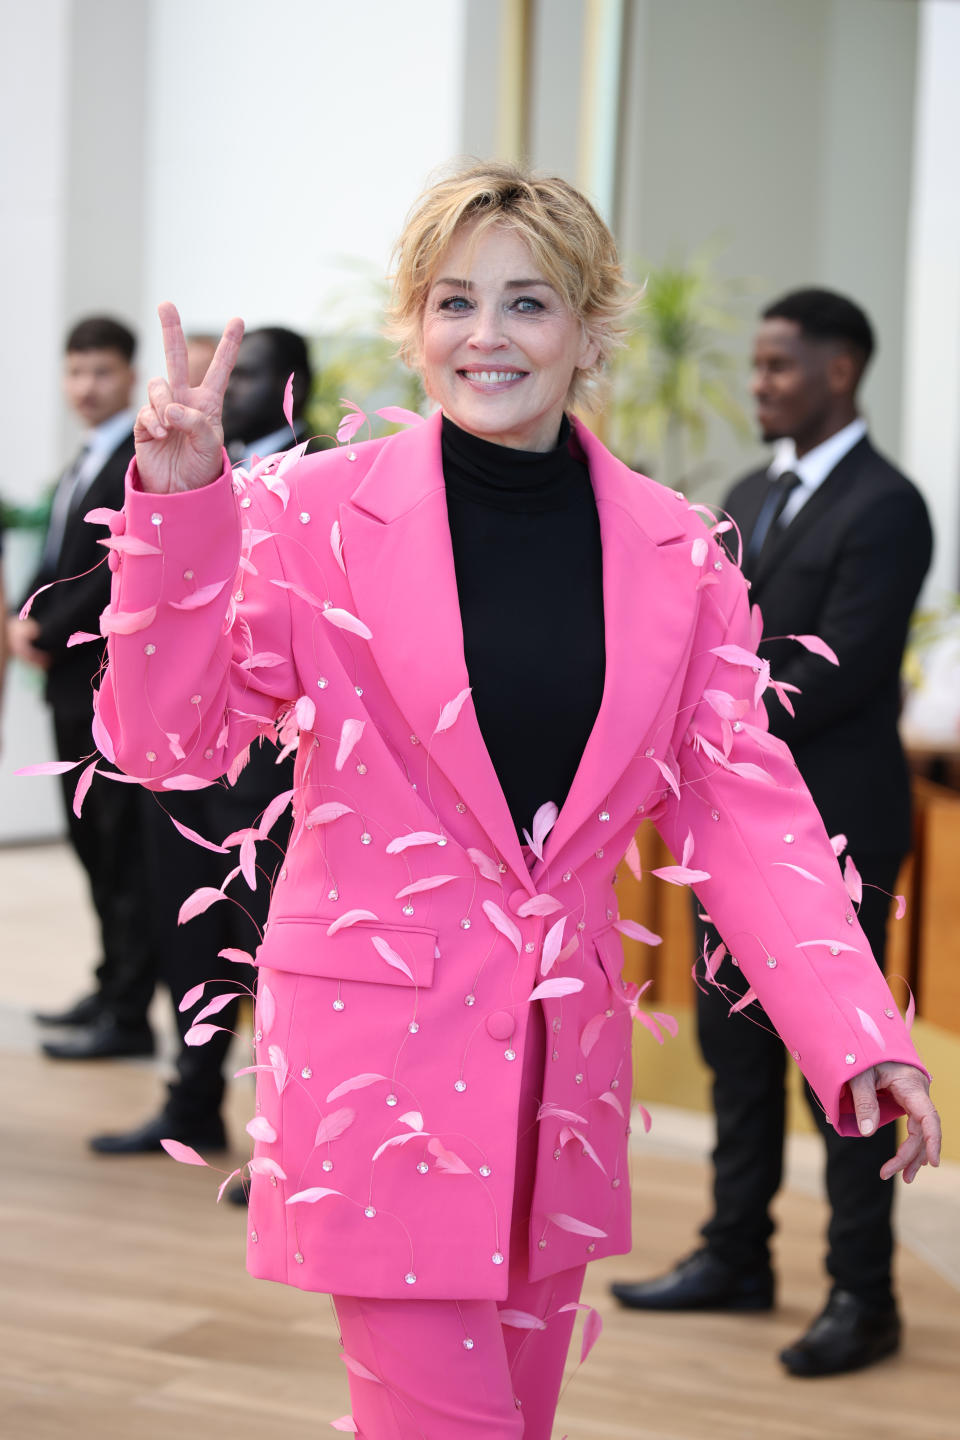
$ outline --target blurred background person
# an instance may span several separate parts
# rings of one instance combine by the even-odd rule
[[[133,454],[135,335],[126,325],[106,316],[90,316],[74,325],[66,338],[63,383],[67,403],[86,429],[83,444],[57,484],[39,566],[20,600],[36,595],[27,618],[12,615],[6,624],[9,649],[16,658],[44,674],[45,696],[51,710],[59,760],[77,761],[96,752],[91,732],[93,684],[103,664],[104,641],[69,644],[76,631],[99,636],[99,616],[109,600],[111,574],[97,528],[84,523],[84,515],[93,508],[121,509],[125,472]],[[76,1037],[43,1044],[49,1058],[77,1060],[152,1054],[155,1042],[147,1017],[156,971],[152,939],[141,913],[145,880],[141,822],[142,801],[129,785],[95,778],[78,817],[72,808],[78,773],[73,769],[60,778],[70,842],[86,872],[99,923],[102,951],[94,990],[62,1011],[38,1013],[40,1024],[83,1028]]]
[[[188,374],[191,385],[199,385],[205,375],[214,355],[218,338],[207,333],[196,332],[187,335],[187,356]]]
[[[261,457],[290,448],[307,437],[308,428],[304,413],[311,391],[313,376],[307,343],[301,334],[282,326],[268,326],[251,330],[244,337],[224,401],[223,424],[228,453],[234,463],[247,460],[252,454]],[[287,423],[283,409],[285,386],[291,373],[294,377],[292,404],[293,427]],[[324,437],[311,441],[309,450],[323,449],[334,442]]]
[[[752,390],[762,439],[776,445],[773,461],[735,484],[723,504],[743,537],[743,567],[769,636],[759,649],[778,681],[795,687],[793,716],[778,702],[768,706],[770,732],[787,742],[831,836],[843,835],[857,864],[847,877],[852,901],[878,963],[884,965],[887,921],[900,867],[911,845],[910,779],[898,731],[901,664],[908,624],[932,556],[932,533],[925,503],[914,485],[873,447],[857,405],[858,387],[875,348],[872,326],[858,305],[831,290],[805,289],[789,293],[765,309],[754,344]],[[775,1299],[769,1245],[774,1226],[768,1210],[781,1184],[785,1120],[785,1052],[761,1011],[729,1015],[730,998],[723,984],[697,987],[698,1032],[702,1053],[712,1071],[717,1144],[713,1154],[713,1215],[701,1230],[705,1244],[658,1280],[612,1287],[621,1303],[639,1309],[770,1309]],[[807,1085],[806,1098],[826,1146],[826,1185],[830,1208],[826,1265],[833,1283],[826,1306],[803,1337],[781,1353],[782,1363],[794,1375],[814,1376],[861,1368],[897,1350],[901,1323],[891,1285],[893,1187],[880,1179],[880,1167],[896,1149],[895,1127],[882,1127],[870,1139],[852,1142],[836,1134]],[[836,653],[838,668],[785,636],[818,635]],[[699,925],[699,956],[720,943],[714,930]]]

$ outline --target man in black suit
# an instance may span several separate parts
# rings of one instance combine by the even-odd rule
[[[774,679],[797,687],[794,717],[776,701],[767,706],[771,732],[788,743],[831,835],[844,837],[857,866],[848,872],[848,889],[874,954],[883,967],[888,914],[898,872],[911,843],[910,782],[898,734],[899,674],[910,615],[931,559],[932,536],[925,504],[913,484],[873,448],[857,408],[857,389],[875,345],[870,324],[859,306],[827,290],[809,289],[790,293],[765,310],[755,343],[752,389],[763,439],[777,444],[772,464],[738,482],[724,504],[742,534],[744,570],[765,623],[760,655],[770,661]],[[714,1074],[713,1095],[717,1121],[713,1215],[701,1231],[705,1244],[658,1280],[612,1287],[621,1302],[633,1308],[763,1310],[773,1306],[769,1207],[782,1181],[785,1052],[758,1007],[730,1016],[731,961],[724,961],[716,984],[698,987],[698,1030],[702,1051]],[[879,1178],[880,1167],[896,1150],[895,1126],[884,1126],[870,1139],[842,1139],[832,1130],[808,1088],[806,1097],[827,1146],[826,1180],[830,1208],[827,1267],[833,1282],[826,1307],[803,1336],[779,1356],[791,1375],[814,1376],[861,1368],[898,1349],[901,1326],[891,1284],[893,1187]],[[818,635],[837,654],[839,666],[785,636]],[[719,943],[711,931],[699,928],[700,954]]]
[[[280,761],[273,745],[257,743],[234,785],[218,784],[196,791],[166,793],[161,797],[145,793],[145,830],[151,882],[148,914],[161,951],[160,971],[175,1006],[192,986],[206,982],[201,1000],[183,1012],[175,1010],[181,1038],[176,1075],[159,1112],[128,1131],[94,1135],[89,1145],[99,1154],[122,1155],[159,1151],[162,1139],[175,1139],[206,1151],[223,1148],[227,1139],[221,1113],[224,1090],[223,1069],[239,1010],[236,1000],[210,1018],[222,1028],[200,1047],[182,1043],[196,1013],[218,994],[253,986],[253,971],[218,957],[224,947],[253,953],[264,925],[272,886],[280,867],[288,835],[290,814],[288,808],[257,847],[257,888],[251,892],[241,877],[227,887],[228,898],[178,928],[178,912],[187,895],[200,886],[219,888],[238,857],[235,847],[226,856],[203,849],[176,833],[169,816],[216,843],[256,823],[270,802],[293,785],[293,756]],[[223,414],[227,450],[238,463],[287,449],[305,436],[304,412],[313,380],[304,337],[283,327],[267,327],[246,333],[225,397]],[[203,373],[202,336],[188,346],[188,357]],[[282,409],[289,375],[294,376],[290,427]],[[230,1196],[245,1200],[245,1190],[239,1186]]]
[[[134,334],[124,325],[107,317],[90,317],[73,326],[65,345],[64,388],[68,403],[87,428],[83,448],[58,482],[39,568],[26,593],[37,593],[27,618],[7,621],[11,654],[45,673],[45,693],[52,710],[58,758],[73,761],[96,754],[91,732],[92,690],[103,664],[104,641],[71,642],[77,633],[99,636],[99,618],[110,597],[110,570],[100,528],[84,523],[84,514],[99,507],[118,509],[123,505],[125,472],[133,454]],[[143,922],[144,862],[136,788],[95,777],[78,817],[73,810],[78,772],[74,769],[61,778],[70,841],[86,871],[101,930],[102,955],[94,992],[63,1012],[37,1016],[42,1023],[85,1027],[76,1038],[43,1045],[50,1058],[88,1059],[153,1053],[154,1041],[146,1016],[154,986],[155,962],[148,929]]]

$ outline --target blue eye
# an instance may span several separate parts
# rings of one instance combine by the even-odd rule
[[[439,309],[455,313],[461,313],[470,308],[470,302],[463,296],[449,296],[440,302]]]
[[[532,296],[519,296],[514,303],[514,308],[524,314],[531,314],[544,310],[544,305]]]

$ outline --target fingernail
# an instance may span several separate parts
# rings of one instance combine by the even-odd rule
[[[168,419],[175,422],[183,418],[183,407],[174,403],[167,406],[166,415]]]
[[[866,1118],[862,1120],[861,1119],[859,1127],[862,1135],[868,1135],[874,1132],[875,1126],[873,1120],[868,1118]]]

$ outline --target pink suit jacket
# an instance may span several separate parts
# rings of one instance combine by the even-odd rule
[[[745,582],[683,497],[627,470],[579,423],[601,524],[607,668],[602,704],[571,789],[532,869],[528,867],[469,700],[436,418],[395,436],[302,459],[286,457],[191,493],[158,498],[129,485],[125,517],[118,517],[113,600],[105,618],[111,656],[94,727],[104,750],[155,790],[215,779],[279,717],[284,742],[298,740],[293,833],[258,956],[256,1154],[249,1215],[248,1264],[254,1274],[310,1289],[359,1295],[502,1298],[506,1293],[519,1090],[530,1007],[543,1005],[547,1042],[530,1241],[531,1279],[629,1248],[628,1137],[632,991],[624,985],[612,876],[642,816],[653,819],[715,921],[733,954],[719,974],[755,991],[839,1130],[856,1133],[846,1081],[882,1058],[919,1062],[859,927],[824,828],[784,745],[768,737]]]

